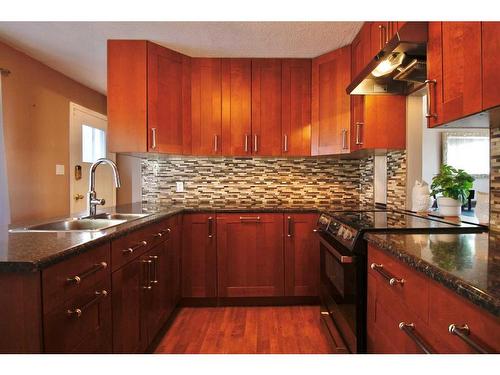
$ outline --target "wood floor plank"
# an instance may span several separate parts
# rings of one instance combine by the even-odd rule
[[[161,354],[222,354],[226,353],[243,354],[320,354],[333,353],[329,343],[322,330],[321,325],[318,306],[285,306],[267,307],[212,307],[182,308],[175,320],[159,344],[155,352]]]

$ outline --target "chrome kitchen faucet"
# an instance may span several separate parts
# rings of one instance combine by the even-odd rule
[[[88,198],[89,216],[93,216],[96,215],[96,205],[105,205],[105,199],[97,199],[95,188],[95,171],[98,165],[104,163],[109,164],[113,171],[114,177],[115,185],[118,189],[121,185],[120,176],[116,164],[112,160],[105,158],[100,158],[90,166],[90,178]]]

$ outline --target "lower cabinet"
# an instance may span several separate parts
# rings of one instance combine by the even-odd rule
[[[399,354],[422,353],[476,353],[481,352],[498,353],[500,349],[498,338],[500,334],[500,319],[480,309],[461,297],[409,267],[375,247],[370,245],[368,249],[368,290],[367,313],[367,341],[369,353],[392,353]]]
[[[265,213],[239,213],[235,214],[217,214],[217,255],[218,297],[261,297],[284,296],[284,265],[283,242],[283,214]]]
[[[290,296],[319,296],[319,275],[320,271],[319,258],[319,239],[314,230],[317,225],[318,214],[314,213],[292,213],[284,215],[284,229],[285,233],[284,240],[285,285],[285,295]]]

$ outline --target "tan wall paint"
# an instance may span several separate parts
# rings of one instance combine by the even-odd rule
[[[82,85],[21,52],[0,42],[0,67],[11,70],[11,74],[3,77],[4,134],[5,138],[10,207],[12,223],[42,219],[69,214],[69,105],[71,101],[106,115],[106,97],[99,93]],[[65,176],[55,176],[55,164],[65,164]]]

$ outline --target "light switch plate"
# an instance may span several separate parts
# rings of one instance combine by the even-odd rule
[[[181,181],[177,181],[176,184],[176,192],[184,192],[184,183]]]
[[[56,164],[56,175],[64,175],[65,173],[65,166],[63,165]]]

